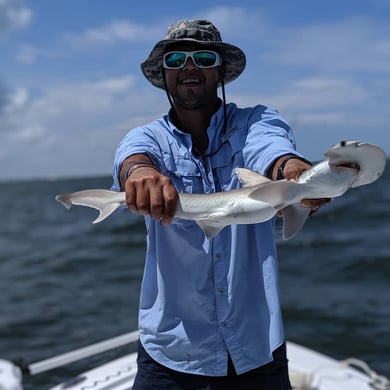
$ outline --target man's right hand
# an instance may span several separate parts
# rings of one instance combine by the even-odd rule
[[[121,182],[126,194],[126,201],[127,205],[131,211],[140,213],[144,215],[150,215],[153,219],[160,220],[162,224],[169,224],[175,215],[177,202],[177,191],[168,177],[162,174],[154,168],[146,166],[138,166],[126,179],[124,173],[132,161],[143,161],[151,163],[147,156],[141,155],[141,157],[133,156],[124,161],[121,173]]]

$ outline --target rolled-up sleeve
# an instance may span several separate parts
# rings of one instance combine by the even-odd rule
[[[152,126],[141,127],[135,128],[128,132],[119,145],[116,151],[113,170],[113,181],[112,190],[116,191],[120,191],[121,187],[119,178],[122,165],[125,159],[131,155],[140,154],[147,154],[152,161],[152,163],[158,167],[158,159],[157,157],[160,153],[160,149],[158,144],[152,135],[153,131]]]
[[[278,158],[286,154],[292,153],[302,157],[296,150],[296,142],[292,131],[289,125],[280,115],[277,111],[272,109],[261,106],[257,106],[253,111],[252,114],[248,119],[248,133],[245,145],[244,155],[246,159],[246,166],[264,175],[266,175],[269,168]]]

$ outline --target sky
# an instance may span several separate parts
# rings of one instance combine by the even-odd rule
[[[120,141],[129,130],[164,115],[170,108],[164,92],[152,86],[141,73],[140,65],[156,42],[163,38],[169,25],[182,18],[202,18],[211,20],[221,32],[223,40],[238,46],[247,54],[247,67],[239,78],[226,86],[227,101],[245,107],[261,104],[277,109],[292,127],[297,141],[297,149],[311,160],[322,160],[325,151],[339,140],[360,140],[377,144],[390,155],[390,1],[386,0],[277,0],[219,1],[199,0],[195,2],[150,0],[146,3],[126,0],[0,0],[0,180],[9,180],[91,176],[111,174],[115,151]]]

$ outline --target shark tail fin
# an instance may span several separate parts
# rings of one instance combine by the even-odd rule
[[[79,205],[93,208],[99,211],[99,215],[92,223],[98,223],[104,220],[123,204],[125,203],[124,193],[120,193],[108,190],[101,189],[91,190],[86,190],[72,193],[57,195],[55,199],[69,209],[73,205]]]
[[[287,240],[291,238],[302,228],[306,221],[310,213],[310,209],[303,207],[299,204],[293,204],[282,209],[283,215],[283,239]]]

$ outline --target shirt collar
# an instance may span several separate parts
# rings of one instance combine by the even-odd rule
[[[205,154],[211,154],[220,148],[221,144],[225,142],[228,137],[227,134],[224,134],[224,122],[225,118],[224,111],[224,106],[222,100],[220,100],[221,103],[218,109],[211,118],[210,124],[207,130],[209,140],[209,144]],[[180,130],[173,122],[173,109],[171,108],[168,113],[167,118],[167,122],[170,130],[175,136],[180,138],[186,145],[189,149],[192,145],[191,135]]]

